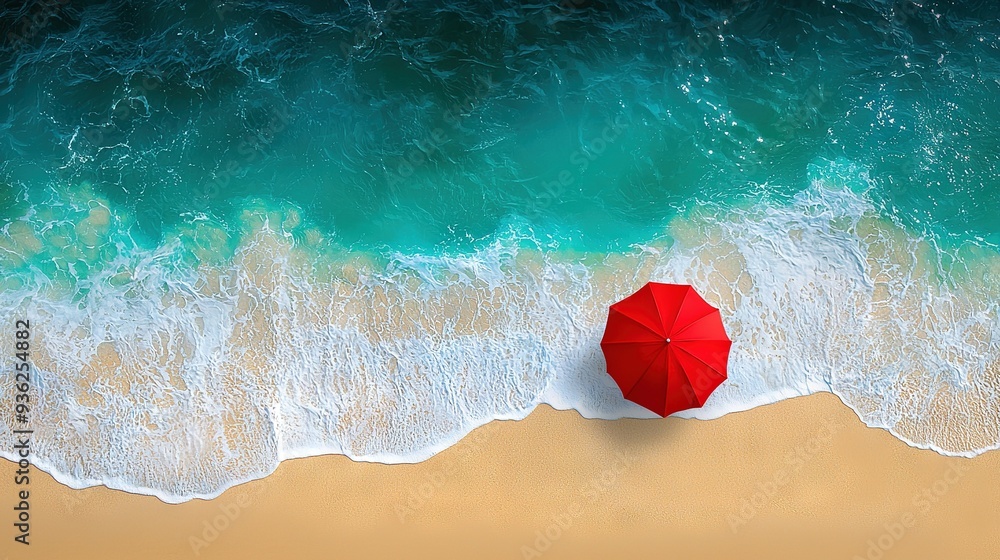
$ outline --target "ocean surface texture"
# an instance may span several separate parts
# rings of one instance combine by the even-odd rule
[[[993,2],[825,1],[638,2],[441,0],[318,1],[42,0],[4,8],[0,20],[0,349],[4,370],[0,402],[13,403],[14,320],[32,321],[34,463],[74,488],[99,484],[176,501],[213,496],[238,483],[268,475],[283,459],[337,452],[363,461],[410,462],[426,459],[490,420],[522,418],[541,402],[600,418],[651,416],[625,400],[605,371],[599,344],[608,306],[650,280],[693,284],[721,312],[734,343],[729,378],[702,409],[679,415],[706,419],[811,392],[833,391],[871,427],[885,428],[909,444],[967,457],[1000,446],[1000,131],[1000,22]],[[0,406],[0,456],[12,458],[13,410]]]

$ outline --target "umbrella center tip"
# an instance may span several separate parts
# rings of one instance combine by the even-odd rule
[[[670,338],[666,338],[666,343],[670,343],[671,341],[671,339]]]

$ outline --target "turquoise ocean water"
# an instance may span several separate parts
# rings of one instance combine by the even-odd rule
[[[330,452],[388,462],[422,460],[491,418],[521,418],[540,402],[598,417],[642,416],[605,377],[598,345],[607,306],[649,280],[691,282],[722,311],[735,344],[730,379],[696,416],[708,418],[812,391],[834,391],[871,426],[886,428],[909,443],[951,454],[975,455],[999,443],[1000,159],[1000,23],[992,4],[895,1],[809,2],[436,2],[99,2],[49,0],[3,9],[0,22],[0,303],[4,317],[30,317],[35,326],[37,463],[71,486],[105,484],[176,501],[217,494],[237,482],[266,475],[284,458]]]

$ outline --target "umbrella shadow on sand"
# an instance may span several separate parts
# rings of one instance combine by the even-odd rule
[[[587,433],[611,449],[625,449],[640,453],[646,450],[668,445],[674,440],[679,430],[688,429],[687,424],[692,421],[679,418],[656,418],[623,418],[612,420],[586,418]],[[601,388],[609,393],[610,398],[621,399],[622,405],[619,409],[626,413],[638,415],[649,413],[638,405],[632,406],[624,398],[616,385],[609,381],[606,387]],[[599,370],[604,376],[605,364],[603,359],[591,355],[581,358],[572,367],[580,371]]]
[[[616,420],[597,420],[598,428],[594,431],[610,446],[616,448],[622,448],[640,453],[645,451],[668,446],[678,439],[678,432],[688,428],[685,424],[691,421],[678,418],[624,418]]]

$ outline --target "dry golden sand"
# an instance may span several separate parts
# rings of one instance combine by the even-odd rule
[[[31,546],[12,545],[13,464],[0,460],[3,542],[0,559],[168,559],[347,558],[574,559],[599,558],[850,559],[856,556],[887,559],[970,559],[999,557],[1000,453],[992,452],[971,460],[951,458],[908,447],[883,430],[866,428],[834,395],[812,395],[705,422],[680,419],[596,421],[542,407],[521,422],[494,422],[429,461],[413,465],[364,464],[333,456],[287,461],[270,477],[231,489],[215,500],[169,505],[152,498],[99,488],[71,491],[38,472],[32,480]],[[868,550],[879,538],[888,551]],[[555,538],[547,543],[538,537],[547,530]],[[572,523],[557,531],[554,520]],[[214,520],[223,530],[207,528]]]

